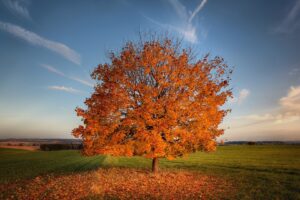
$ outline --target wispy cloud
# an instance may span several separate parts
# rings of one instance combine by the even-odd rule
[[[49,65],[45,64],[42,64],[40,65],[49,71],[58,75],[65,77],[65,74],[64,73]]]
[[[161,23],[153,19],[146,16],[143,16],[151,22],[159,26],[168,30],[173,30],[177,32],[183,36],[185,40],[192,43],[196,43],[198,40],[196,32],[196,28],[192,26],[188,26],[188,24],[186,28],[183,28],[185,29],[176,26],[170,25],[172,24],[167,24]]]
[[[287,93],[287,95],[279,99],[279,107],[275,110],[271,112],[263,114],[254,114],[236,117],[235,120],[246,120],[248,123],[236,128],[244,128],[244,127],[256,125],[261,124],[269,124],[267,123],[276,124],[282,124],[296,122],[300,121],[300,85],[298,86],[292,86]]]
[[[234,119],[244,119],[258,121],[264,121],[274,119],[274,116],[268,113],[260,115],[258,114],[254,114],[243,116],[237,117]]]
[[[238,95],[233,97],[230,101],[232,103],[236,103],[240,104],[246,100],[246,99],[250,94],[250,90],[246,89],[243,89],[239,91]]]
[[[29,1],[25,0],[2,0],[3,4],[9,9],[9,11],[15,15],[28,20],[31,20],[31,18],[30,14],[28,10]]]
[[[290,33],[294,31],[300,27],[300,0],[296,0],[293,6],[287,14],[283,20],[278,27],[275,28],[275,32],[280,33]]]
[[[58,86],[49,86],[48,89],[53,90],[57,90],[66,92],[70,93],[75,94],[81,93],[81,91],[73,88],[72,87]]]
[[[194,11],[191,15],[189,19],[189,23],[191,23],[193,19],[198,13],[199,12],[200,12],[203,7],[204,7],[207,2],[207,0],[202,0],[201,2]]]
[[[181,4],[179,0],[168,0],[171,5],[172,5],[178,16],[185,20],[189,19],[188,18],[188,13],[185,6],[182,4]]]
[[[72,76],[69,76],[52,66],[47,64],[41,64],[41,66],[49,71],[58,75],[80,83],[90,87],[93,87],[94,85],[91,81],[85,80],[84,79]]]
[[[267,123],[281,124],[286,123],[293,122],[299,120],[300,120],[300,114],[288,112],[284,112],[280,113],[274,113],[260,114],[262,115],[257,114],[253,114],[244,116],[237,117],[234,119],[239,119],[246,120],[250,122],[250,124],[247,124],[240,127],[243,127],[250,126],[258,124]]]
[[[91,82],[77,77],[71,77],[73,76],[67,78],[69,78],[70,79],[78,82],[87,86],[92,87],[95,85]]]
[[[19,38],[24,40],[33,45],[40,46],[50,50],[57,53],[72,62],[78,65],[80,65],[81,62],[80,55],[75,51],[66,45],[61,43],[44,38],[33,32],[27,30],[19,26],[9,23],[1,22],[0,20],[0,29],[9,33]]]
[[[300,85],[295,87],[293,86],[291,86],[286,96],[280,98],[279,102],[283,109],[290,111],[297,112],[300,114]]]
[[[195,25],[193,24],[193,20],[198,13],[202,10],[204,6],[207,2],[207,0],[202,0],[200,3],[193,12],[187,10],[185,6],[178,0],[168,0],[168,1],[175,11],[177,15],[181,20],[184,24],[180,26],[179,25],[175,26],[175,25],[166,24],[158,22],[155,20],[148,17],[145,17],[150,21],[167,29],[173,30],[177,32],[183,36],[186,41],[193,43],[197,43],[199,39],[197,33],[197,29]]]

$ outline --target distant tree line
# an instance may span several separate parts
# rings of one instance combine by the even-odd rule
[[[45,151],[49,151],[66,150],[79,150],[83,148],[83,145],[81,144],[41,144],[40,146],[40,150]]]
[[[278,144],[276,145],[285,144],[299,144],[300,142],[296,141],[291,141],[293,142],[289,141],[230,141],[223,143],[226,145],[262,145],[273,144],[271,145]],[[220,142],[219,145],[221,144]]]

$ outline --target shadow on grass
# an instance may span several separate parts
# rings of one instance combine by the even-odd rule
[[[250,173],[257,172],[267,173],[278,174],[299,175],[300,175],[300,171],[284,168],[261,168],[255,167],[239,166],[219,165],[215,164],[203,165],[197,164],[185,163],[178,161],[165,161],[163,167],[169,169],[173,168],[199,171],[213,171],[215,172],[216,170],[222,172],[235,172],[246,171]]]

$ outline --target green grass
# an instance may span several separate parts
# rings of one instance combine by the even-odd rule
[[[215,153],[204,153],[200,152],[192,154],[188,157],[170,161],[163,159],[160,160],[160,167],[165,170],[191,170],[206,174],[221,176],[233,181],[238,189],[237,199],[300,199],[300,145],[256,145],[252,146],[244,145],[233,145],[231,146],[220,146]],[[50,173],[59,174],[71,173],[95,169],[102,167],[120,167],[147,168],[151,168],[151,160],[139,157],[128,158],[124,157],[99,156],[89,157],[82,157],[79,152],[75,151],[35,152],[21,150],[5,149],[0,149],[0,182],[7,182],[22,179],[32,178],[36,176]]]

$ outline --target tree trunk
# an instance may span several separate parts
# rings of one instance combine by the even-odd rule
[[[153,173],[157,173],[158,171],[158,160],[159,162],[158,158],[154,157],[156,158],[153,158],[152,163],[152,171]]]

